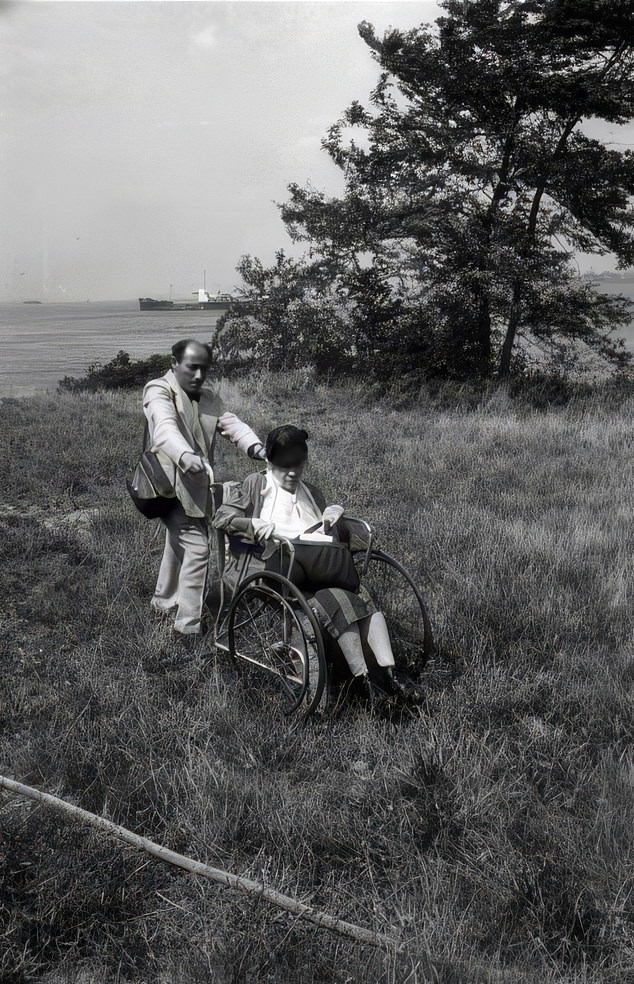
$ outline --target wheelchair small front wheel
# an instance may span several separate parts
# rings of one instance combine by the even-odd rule
[[[286,716],[300,711],[306,718],[318,708],[325,690],[327,674],[323,643],[316,618],[300,592],[284,576],[270,573],[249,575],[232,601],[228,622],[229,652],[261,695],[263,700],[273,704]]]

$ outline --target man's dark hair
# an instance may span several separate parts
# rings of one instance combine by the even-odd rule
[[[207,351],[210,363],[212,362],[213,354],[211,346],[208,344],[192,338],[188,338],[177,341],[172,347],[171,352],[173,358],[179,363],[181,362],[185,351],[188,345],[192,344],[199,345]]]

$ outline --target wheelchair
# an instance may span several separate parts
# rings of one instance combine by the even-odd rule
[[[280,551],[280,574],[264,569],[260,559],[261,549],[241,536],[215,530],[215,573],[209,594],[217,613],[213,630],[213,642],[216,648],[229,654],[237,671],[261,697],[285,716],[295,715],[303,722],[317,711],[323,715],[331,701],[335,678],[352,678],[333,640],[325,635],[306,597],[291,579],[294,556],[293,542],[282,537],[270,538],[268,551]],[[360,578],[360,595],[385,615],[394,653],[396,674],[415,687],[434,650],[432,629],[422,592],[403,565],[387,553],[375,547],[373,530],[365,521],[344,516],[340,522]],[[369,666],[370,675],[380,693],[380,669]],[[213,490],[216,509],[222,501],[222,485],[214,484]]]

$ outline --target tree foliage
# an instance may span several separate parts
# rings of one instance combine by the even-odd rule
[[[634,154],[612,148],[585,133],[586,121],[599,119],[618,126],[634,118],[634,0],[445,0],[439,21],[407,31],[389,30],[381,39],[365,21],[358,29],[382,71],[367,108],[355,101],[329,131],[322,145],[344,175],[345,191],[339,198],[294,183],[280,213],[293,240],[308,247],[297,281],[299,311],[288,303],[278,329],[291,331],[290,310],[305,354],[311,350],[310,332],[327,321],[332,327],[321,358],[329,358],[335,332],[345,331],[346,358],[355,369],[419,367],[429,375],[470,376],[504,375],[544,348],[577,364],[623,366],[628,353],[612,341],[611,331],[629,323],[628,301],[602,294],[579,278],[572,263],[575,252],[615,256],[620,268],[634,264]],[[323,305],[312,323],[307,317],[315,292]]]
[[[294,365],[312,364],[320,373],[344,371],[349,367],[350,351],[345,342],[346,330],[334,298],[329,290],[320,290],[318,277],[304,262],[291,259],[280,249],[271,268],[266,268],[258,258],[243,256],[237,269],[242,279],[238,301],[218,322],[212,344],[217,355],[225,365],[239,366],[253,363],[273,369],[283,369]]]
[[[88,392],[103,389],[130,389],[142,386],[151,379],[163,375],[170,367],[171,359],[169,355],[154,354],[145,359],[132,360],[126,351],[120,350],[113,359],[104,365],[97,362],[89,364],[84,377],[65,376],[58,381],[58,392]]]

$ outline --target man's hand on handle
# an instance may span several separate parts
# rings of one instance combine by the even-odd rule
[[[206,471],[206,465],[200,456],[192,452],[184,452],[180,459],[179,464],[182,471],[186,473],[197,474]]]

